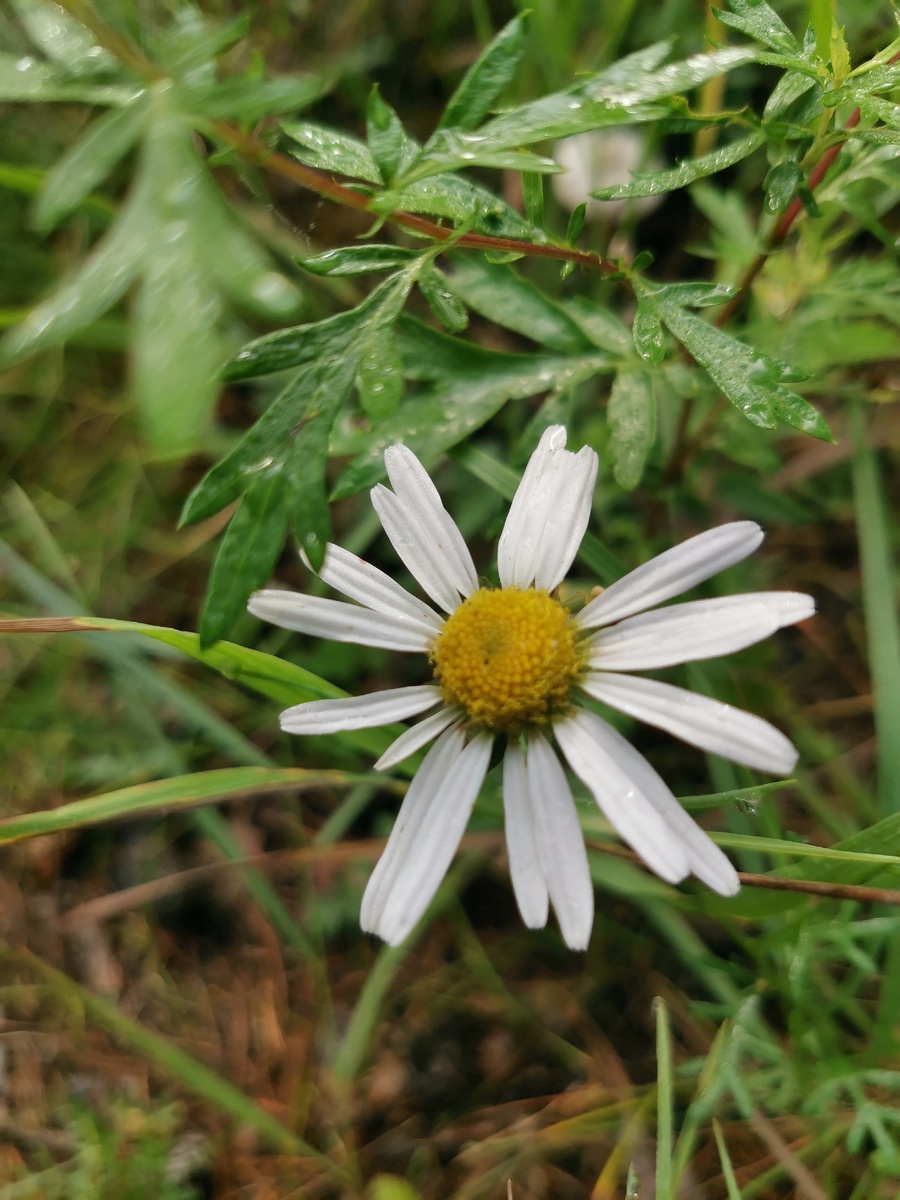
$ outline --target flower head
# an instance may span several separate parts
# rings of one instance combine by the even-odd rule
[[[723,896],[739,891],[738,876],[724,854],[691,819],[650,764],[584,701],[595,699],[708,751],[768,772],[790,773],[798,754],[784,735],[756,716],[671,685],[631,673],[729,654],[813,613],[812,598],[792,592],[755,593],[656,607],[748,556],[762,542],[762,530],[750,520],[728,524],[692,538],[629,573],[573,614],[556,596],[587,527],[598,462],[593,450],[568,451],[562,425],[545,431],[516,492],[498,544],[499,588],[480,584],[468,549],[425,469],[409,448],[395,444],[384,453],[391,489],[379,484],[372,492],[372,503],[397,554],[435,605],[426,604],[374,566],[330,544],[319,576],[355,604],[273,590],[256,592],[249,611],[282,627],[351,643],[424,653],[432,666],[433,682],[350,698],[303,703],[281,714],[282,729],[296,734],[319,734],[384,725],[427,713],[392,743],[375,767],[386,770],[433,742],[404,797],[397,821],[362,899],[361,926],[393,944],[403,940],[424,913],[453,858],[490,763],[493,738],[505,735],[502,786],[510,870],[519,910],[529,928],[544,927],[551,903],[568,946],[586,948],[593,920],[593,891],[584,843],[564,764],[583,782],[612,826],[658,875],[674,884],[692,873]]]

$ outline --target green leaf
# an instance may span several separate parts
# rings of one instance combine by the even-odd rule
[[[362,349],[358,367],[357,382],[360,404],[366,414],[375,422],[382,421],[396,410],[401,398],[403,389],[403,369],[391,328],[376,327]]]
[[[544,211],[543,178],[540,174],[531,172],[522,172],[522,183],[523,201],[527,219],[530,223],[538,227],[542,227],[544,222]]]
[[[449,289],[445,275],[430,263],[419,273],[418,284],[423,296],[437,319],[452,332],[460,332],[468,326],[468,313],[465,306]]]
[[[750,421],[765,428],[774,428],[779,419],[822,440],[832,440],[825,421],[807,402],[784,387],[784,383],[804,378],[803,374],[787,364],[762,353],[686,311],[675,302],[662,296],[658,309],[665,324],[704,369],[736,408]]]
[[[585,221],[587,205],[584,201],[578,205],[572,212],[567,225],[566,236],[566,241],[570,246],[574,246],[577,242],[582,232]]]
[[[645,370],[638,369],[626,370],[622,369],[615,375],[610,395],[608,410],[612,452],[614,457],[614,476],[621,487],[631,490],[640,483],[647,457],[656,437],[656,406],[651,375]]]
[[[384,476],[383,455],[385,447],[401,440],[426,460],[466,440],[508,401],[551,390],[561,390],[610,367],[610,358],[601,351],[592,350],[580,356],[571,354],[504,354],[474,346],[428,328],[407,317],[398,326],[398,343],[408,377],[432,380],[435,386],[406,399],[398,411],[374,431],[363,430],[345,433],[333,448],[335,453],[359,455],[339,478],[331,497],[336,499],[369,487]]]
[[[274,769],[249,766],[201,772],[144,783],[61,805],[50,810],[28,813],[0,821],[0,846],[34,837],[89,827],[115,820],[132,820],[143,817],[187,810],[202,805],[322,786],[340,786],[351,782],[354,778],[337,771],[314,772],[296,768]]]
[[[174,221],[160,228],[158,242],[147,258],[136,303],[133,360],[134,388],[142,427],[153,451],[164,458],[194,450],[208,423],[219,389],[218,376],[224,354],[218,332],[222,303],[196,262],[188,228],[183,222]]]
[[[371,244],[339,248],[299,260],[304,269],[321,276],[348,276],[383,271],[394,271],[409,265],[415,259],[421,257],[420,252],[387,244]]]
[[[299,144],[301,150],[294,149],[290,152],[306,165],[363,180],[378,185],[383,183],[378,166],[369,148],[363,141],[313,122],[283,122],[281,128],[286,135]]]
[[[800,53],[801,47],[785,23],[771,7],[762,0],[729,0],[731,12],[713,8],[714,13],[722,23],[745,33],[752,38],[774,49],[790,54]]]
[[[337,413],[351,391],[367,343],[363,340],[341,359],[316,363],[310,373],[305,412],[293,432],[284,456],[293,522],[296,535],[314,570],[320,569],[331,533],[331,523],[327,500],[325,477],[329,439]]]
[[[350,341],[357,335],[360,327],[397,287],[397,276],[392,276],[381,284],[356,308],[315,323],[285,328],[259,338],[245,346],[224,368],[223,375],[227,380],[238,380],[277,372],[331,355],[341,355]]]
[[[376,83],[370,93],[367,111],[367,136],[369,148],[384,182],[389,185],[398,171],[416,156],[419,147],[409,137],[395,111],[381,96]]]
[[[423,171],[446,170],[497,161],[502,151],[603,127],[649,121],[668,114],[670,108],[656,103],[690,89],[736,67],[756,60],[760,55],[753,48],[727,48],[696,56],[658,69],[654,69],[668,47],[664,43],[629,56],[573,88],[512,109],[480,126],[477,131],[437,130],[408,174],[410,179]],[[538,169],[523,163],[521,169]]]
[[[448,218],[466,229],[494,236],[543,243],[547,240],[545,233],[525,219],[511,207],[487,189],[460,176],[441,174],[405,186],[396,193],[396,207],[406,211]]]
[[[804,175],[798,163],[793,158],[773,165],[768,173],[763,184],[767,211],[774,213],[782,213],[787,209],[804,182]]]
[[[630,183],[610,186],[591,193],[595,199],[605,200],[644,197],[661,195],[686,186],[700,179],[726,169],[746,158],[767,141],[763,131],[755,131],[747,136],[694,159],[684,161],[674,168],[649,174],[636,174]]]
[[[735,289],[729,285],[690,281],[681,283],[668,284],[658,289],[650,289],[651,293],[657,297],[664,296],[666,303],[695,308],[716,307],[735,297]],[[805,378],[804,374],[799,374],[796,378]]]
[[[821,83],[811,76],[794,71],[788,71],[781,78],[772,92],[763,111],[763,119],[767,121],[784,112],[798,99],[816,86],[821,87]]]
[[[640,357],[651,364],[659,364],[665,359],[665,340],[662,324],[655,303],[647,296],[643,295],[639,297],[633,324],[632,332],[635,349]]]
[[[61,157],[48,173],[34,210],[35,227],[42,233],[48,232],[77,207],[107,176],[116,164],[132,147],[142,132],[146,117],[146,108],[140,101],[103,115],[93,122],[83,137]]]
[[[620,357],[630,357],[633,352],[633,341],[631,332],[621,319],[599,303],[586,297],[574,297],[561,303],[560,307],[578,326],[590,343]]]
[[[105,106],[130,104],[140,91],[131,85],[97,84],[79,81],[71,75],[30,57],[24,57],[0,52],[0,103],[14,103],[31,101],[58,102],[75,102]]]
[[[398,189],[402,189],[419,180],[462,168],[476,167],[549,174],[561,174],[562,168],[552,159],[526,150],[503,147],[494,147],[484,144],[479,134],[467,134],[454,129],[439,129],[434,133],[420,153],[405,170],[397,182]]]
[[[284,475],[279,471],[260,472],[247,490],[226,531],[213,565],[199,625],[200,645],[205,648],[228,634],[238,616],[244,611],[249,594],[266,583],[281,552],[289,520]]]
[[[158,228],[146,171],[141,171],[118,219],[102,240],[93,248],[74,276],[34,309],[0,341],[0,363],[7,365],[64,342],[77,331],[90,324],[119,300],[138,275],[151,251]]]
[[[561,306],[551,299],[537,286],[508,268],[493,266],[474,256],[453,254],[453,273],[446,279],[449,289],[469,307],[488,319],[557,351],[578,353],[587,350],[590,343],[578,325]]]
[[[112,54],[98,45],[85,25],[72,17],[62,6],[35,0],[11,0],[11,4],[31,40],[45,56],[57,64],[70,76],[88,76],[111,72],[117,65]]]
[[[210,82],[201,87],[195,86],[186,92],[185,107],[190,111],[212,119],[235,119],[252,123],[272,115],[298,111],[321,97],[328,89],[330,82],[326,77],[309,74],[297,74],[265,79],[235,79]]]
[[[310,380],[311,368],[307,367],[295,375],[258,421],[247,432],[236,447],[207,473],[189,495],[180,518],[180,526],[208,518],[226,507],[251,486],[257,475],[272,468],[278,455],[287,443],[302,413],[311,388]]]
[[[852,66],[849,51],[844,34],[844,27],[839,27],[836,20],[832,19],[832,25],[830,41],[830,56],[834,81],[836,86],[841,86],[850,73]]]
[[[524,18],[520,15],[511,20],[495,37],[466,74],[451,98],[440,120],[439,128],[453,127],[469,130],[477,127],[514,78],[524,50],[525,42]]]

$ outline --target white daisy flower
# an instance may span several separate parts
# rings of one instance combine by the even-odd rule
[[[490,764],[493,739],[505,735],[502,786],[510,870],[517,904],[527,927],[544,927],[551,903],[568,947],[587,948],[595,905],[586,851],[564,763],[580,778],[611,825],[657,874],[674,885],[692,873],[723,896],[739,891],[738,875],[724,854],[691,819],[653,768],[613,727],[581,703],[588,696],[710,752],[773,774],[790,774],[798,754],[787,738],[767,722],[728,705],[633,673],[714,657],[742,649],[814,612],[812,597],[792,592],[755,593],[656,607],[753,553],[764,536],[758,524],[742,520],[698,535],[631,572],[572,614],[555,592],[572,564],[588,522],[599,459],[590,448],[568,452],[562,425],[545,431],[516,492],[497,547],[500,588],[480,584],[470,553],[425,469],[408,447],[394,444],[384,454],[392,490],[378,484],[370,496],[390,542],[434,605],[422,602],[380,570],[336,545],[328,545],[320,577],[355,604],[269,589],[251,596],[250,612],[284,628],[340,641],[426,654],[434,682],[350,698],[302,703],[281,714],[281,727],[292,734],[317,734],[379,726],[427,713],[392,744],[375,766],[386,770],[433,742],[405,796],[387,846],[370,879],[362,902],[361,927],[396,945],[420,920],[449,867]]]

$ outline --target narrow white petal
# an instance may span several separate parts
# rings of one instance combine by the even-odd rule
[[[682,807],[655,770],[619,733],[591,714],[584,714],[603,726],[603,737],[607,748],[670,830],[669,837],[674,838],[687,856],[690,870],[703,882],[720,894],[727,896],[736,894],[740,887],[740,881],[730,861]]]
[[[285,591],[266,589],[252,594],[247,607],[254,616],[290,630],[343,642],[404,651],[427,652],[434,639],[433,631],[423,623],[398,614],[393,615],[377,613],[356,605]]]
[[[412,451],[402,444],[396,444],[386,449],[384,459],[387,472],[395,493],[408,508],[420,514],[436,543],[454,569],[457,589],[465,597],[478,589],[478,579],[473,560],[464,539],[455,522],[445,508],[438,491],[426,470]]]
[[[813,616],[815,612],[815,602],[812,596],[803,593],[776,591],[774,592],[759,592],[729,595],[717,598],[714,602],[724,609],[750,602],[765,605],[768,610],[777,620],[779,628],[791,625]]]
[[[534,581],[536,587],[553,591],[565,577],[579,548],[589,521],[598,467],[598,456],[588,447],[584,447],[568,461],[560,463],[558,485],[547,489],[546,510],[535,518],[543,523],[535,564]]]
[[[325,558],[319,576],[325,583],[370,609],[391,615],[402,615],[421,622],[439,634],[444,620],[426,604],[411,594],[383,571],[339,546],[329,543],[326,548]],[[304,561],[309,565],[304,553]]]
[[[778,730],[763,719],[721,702],[666,683],[634,676],[599,672],[586,675],[580,685],[590,696],[703,750],[745,765],[775,774],[788,775],[794,768],[798,755],[792,743]]]
[[[650,560],[608,587],[581,611],[578,620],[584,629],[596,628],[654,607],[675,596],[679,595],[751,554],[765,538],[762,529],[753,521],[741,521],[724,525],[695,536]]]
[[[455,854],[489,765],[492,742],[491,736],[479,735],[464,748],[432,797],[428,812],[399,862],[374,931],[390,944],[398,944],[409,934],[427,909]]]
[[[579,710],[572,715],[554,723],[554,733],[570,766],[589,789],[601,810],[620,835],[661,878],[673,883],[679,882],[688,874],[690,867],[686,850],[672,835],[672,829],[653,808],[630,769],[631,758],[622,753],[620,742],[632,750],[604,721],[586,710]]]
[[[749,597],[730,597],[727,604],[720,600],[694,601],[631,617],[608,629],[602,629],[591,637],[590,666],[602,670],[625,671],[654,669],[726,655],[743,649],[771,635],[780,627],[779,615],[772,606]]]
[[[392,492],[380,484],[371,490],[371,501],[386,533],[400,558],[427,594],[447,613],[451,613],[459,606],[460,594],[468,594],[468,582],[461,580],[454,566],[447,557],[426,516],[406,505]]]
[[[575,950],[586,950],[590,937],[594,912],[594,895],[583,834],[571,790],[557,755],[545,738],[538,734],[529,739],[526,756],[526,768],[529,797],[539,856],[551,901],[566,945]]]
[[[399,871],[421,827],[429,815],[436,796],[444,782],[454,770],[465,745],[465,737],[461,728],[447,730],[432,746],[415,775],[406,793],[385,850],[374,869],[363,896],[360,918],[362,929],[367,932],[377,932],[387,899]]]
[[[327,734],[339,731],[376,727],[403,720],[428,710],[441,703],[443,698],[440,689],[433,685],[421,685],[382,691],[356,697],[307,702],[290,708],[280,714],[281,729],[296,734]]]
[[[403,761],[435,738],[447,728],[460,720],[462,716],[462,710],[457,706],[448,706],[431,715],[402,733],[390,746],[374,765],[375,770],[385,771]]]
[[[554,456],[565,452],[566,432],[564,426],[557,425],[546,428],[528,462],[511,504],[498,544],[498,573],[503,587],[524,586],[519,580],[524,574],[526,563],[534,558],[539,535],[533,519],[534,505],[539,499],[540,488]]]
[[[524,755],[518,746],[510,744],[504,755],[503,768],[503,802],[510,874],[517,905],[523,921],[528,928],[539,929],[546,925],[549,908],[549,897],[539,857],[525,765]]]

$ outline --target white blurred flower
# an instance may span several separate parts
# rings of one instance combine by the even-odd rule
[[[658,170],[661,164],[657,157],[647,162],[644,137],[636,129],[626,127],[587,131],[557,142],[552,154],[561,167],[566,168],[565,173],[551,176],[552,187],[559,203],[570,212],[586,201],[586,220],[616,222],[631,206],[641,216],[653,211],[661,202],[661,197],[599,201],[589,197],[592,192],[608,187],[630,183],[634,172]]]
[[[371,877],[362,902],[361,925],[393,944],[401,941],[420,919],[450,865],[489,766],[493,739],[505,735],[502,783],[510,871],[519,909],[528,927],[544,927],[551,903],[568,946],[586,948],[593,920],[593,892],[584,842],[564,763],[581,779],[612,826],[657,874],[674,885],[691,873],[726,897],[739,891],[739,879],[727,858],[687,814],[654,769],[616,730],[582,703],[589,696],[705,750],[762,770],[786,775],[798,756],[784,735],[756,716],[668,684],[631,674],[735,652],[814,612],[812,598],[791,592],[756,593],[657,607],[756,550],[764,534],[754,522],[738,521],[698,535],[631,572],[572,615],[555,593],[572,563],[588,523],[598,461],[592,449],[568,452],[562,425],[545,431],[515,494],[498,545],[499,588],[480,585],[470,553],[425,469],[408,447],[394,444],[384,454],[392,490],[380,484],[372,490],[372,503],[396,552],[433,603],[422,602],[380,570],[338,546],[328,545],[320,577],[355,604],[269,589],[253,594],[250,612],[281,627],[336,640],[428,655],[434,682],[350,698],[303,703],[281,714],[282,729],[311,735],[379,726],[427,713],[393,743],[375,766],[386,770],[433,742],[410,785],[385,851]]]

